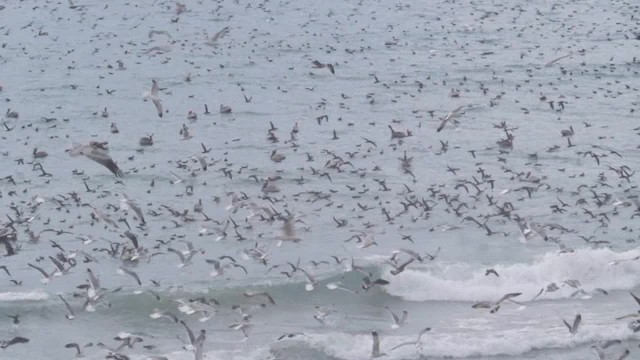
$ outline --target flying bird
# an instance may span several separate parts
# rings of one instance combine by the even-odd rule
[[[107,142],[100,142],[93,141],[82,145],[75,145],[66,151],[73,157],[82,155],[104,166],[112,172],[116,177],[123,177],[124,173],[109,155],[106,146]]]

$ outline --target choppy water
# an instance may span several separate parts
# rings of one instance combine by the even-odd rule
[[[196,331],[206,328],[205,359],[365,359],[371,356],[373,329],[381,334],[381,350],[392,359],[445,358],[502,359],[596,359],[592,344],[617,338],[623,342],[606,350],[611,357],[631,348],[631,358],[638,357],[638,335],[626,326],[632,319],[614,320],[639,308],[629,294],[640,286],[636,220],[637,176],[619,178],[638,169],[638,69],[638,5],[622,1],[400,2],[369,1],[217,2],[184,1],[187,11],[177,16],[174,2],[75,2],[76,6],[38,1],[6,2],[0,12],[0,83],[4,100],[0,112],[16,110],[19,118],[2,118],[0,176],[12,175],[16,184],[0,179],[1,222],[14,221],[21,250],[14,256],[0,258],[19,286],[0,270],[0,314],[21,314],[18,326],[0,316],[0,340],[22,335],[31,341],[0,350],[0,359],[66,359],[75,356],[64,344],[94,342],[116,347],[115,335],[123,331],[141,336],[145,341],[121,352],[135,360],[160,356],[188,360],[195,356],[183,348],[184,328],[168,320],[148,317],[156,309],[173,311]],[[93,220],[86,202],[114,219],[127,219],[139,241],[154,256],[129,264],[100,250],[116,242],[131,247],[122,221],[118,229]],[[108,142],[110,154],[127,175],[120,181],[94,161],[70,157],[65,148],[91,140]],[[67,252],[83,250],[98,261],[79,264],[45,285],[28,262],[53,271],[49,257],[61,252],[48,241],[53,240]],[[93,313],[83,311],[77,285],[88,283],[87,267],[98,276],[106,296]],[[218,313],[205,322],[178,312],[177,299],[216,298]],[[331,256],[349,259],[391,284],[355,294],[327,288],[327,283],[358,291],[364,275],[336,262]],[[396,277],[386,260],[400,247],[437,255],[435,260],[415,261]],[[515,217],[545,225],[549,241],[537,236],[523,243]],[[295,215],[299,243],[276,244],[287,212]],[[523,306],[505,302],[496,313],[471,307],[477,301],[492,301],[516,291]],[[248,271],[229,266],[221,276],[210,277],[213,266],[204,261],[229,254]],[[131,211],[121,210],[119,192],[125,192],[142,207],[148,224],[141,227]],[[281,213],[275,221],[247,220],[251,201]],[[165,114],[159,119],[151,102],[141,97],[157,79]],[[248,339],[228,326],[243,320],[233,306],[240,303],[251,316]],[[198,251],[189,265],[178,269],[179,258],[167,248],[184,249],[190,240]],[[441,117],[463,104],[459,125],[450,124],[436,133]],[[407,324],[396,330],[383,306],[409,313]],[[246,290],[270,292],[277,305],[259,306],[262,300],[243,296]],[[500,149],[495,142],[506,137],[499,124],[504,121],[514,137],[512,149]],[[279,176],[278,191],[267,199],[261,189],[266,178]],[[50,227],[74,234],[42,233],[39,243],[28,242],[27,228],[37,232]],[[305,292],[306,277],[287,263],[298,264],[319,281],[314,290]],[[315,306],[335,306],[323,325],[314,319]],[[33,147],[50,154],[39,162],[50,177],[33,168]],[[213,35],[227,25],[230,31],[212,47],[205,44],[205,33]],[[360,231],[378,244],[363,248],[349,238]],[[561,319],[571,322],[578,312],[583,318],[577,334],[570,334]],[[431,327],[418,346],[392,347],[413,339],[424,327]],[[266,254],[267,265],[243,255],[255,246]],[[88,359],[104,358],[109,352],[94,345],[85,350]],[[143,286],[116,271],[126,265],[140,276]],[[76,309],[76,319],[68,321],[59,293]],[[219,242],[215,231],[231,218],[236,223]],[[236,211],[226,209],[233,194],[247,194]],[[155,144],[139,152],[138,138],[152,133]],[[402,140],[390,139],[389,125],[413,135]],[[312,67],[312,60],[334,64],[335,73]],[[464,217],[485,218],[492,235]],[[411,160],[411,176],[399,166],[405,153]],[[498,214],[504,203],[512,203],[511,219]],[[273,149],[287,157],[280,164],[269,160]],[[210,167],[203,172],[194,155],[204,155]],[[572,126],[571,148],[560,132]],[[184,123],[193,137],[184,141],[179,133]],[[204,213],[215,222],[192,210],[201,198]],[[217,112],[221,104],[233,107],[230,115]],[[274,341],[284,333],[304,333],[289,339]],[[198,113],[196,122],[186,119],[189,109]],[[268,140],[271,121],[278,142]],[[166,206],[189,215],[173,217]],[[83,244],[79,236],[96,238],[92,244]],[[163,30],[171,34],[150,36],[150,30]],[[185,179],[173,184],[171,170]],[[297,123],[299,130],[292,142],[290,131]],[[491,267],[500,277],[484,274]],[[121,133],[110,133],[112,121]],[[146,50],[169,46],[164,52]]]

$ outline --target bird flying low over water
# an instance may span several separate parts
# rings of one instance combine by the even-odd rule
[[[115,175],[118,177],[123,177],[124,173],[117,165],[111,157],[109,156],[107,146],[106,148],[107,142],[100,142],[93,141],[82,145],[75,145],[66,151],[73,157],[83,155],[92,160],[104,166],[108,169]]]

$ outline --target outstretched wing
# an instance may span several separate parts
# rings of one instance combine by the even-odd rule
[[[90,151],[83,152],[84,155],[90,159],[104,166],[108,169],[115,175],[119,177],[125,176],[123,172],[104,149],[95,147],[91,147]]]

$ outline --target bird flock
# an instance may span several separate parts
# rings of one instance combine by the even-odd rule
[[[587,3],[534,1],[517,5],[483,1],[466,4],[445,0],[432,3],[247,1],[61,2],[27,0],[2,5],[1,43],[0,110],[0,312],[0,358],[203,359],[247,357],[270,359],[319,358],[345,359],[498,356],[549,358],[541,349],[564,347],[584,358],[619,360],[639,354],[640,311],[624,314],[640,305],[640,254],[637,249],[640,206],[637,178],[640,127],[635,111],[640,103],[638,5],[623,1]],[[523,328],[533,342],[514,351],[496,345],[477,348],[443,344],[456,336],[502,337],[501,324],[512,334]],[[515,272],[542,259],[566,265],[542,270],[532,280]],[[476,284],[462,287],[460,277],[448,273],[454,266],[467,266]],[[485,324],[468,335],[464,319]]]

